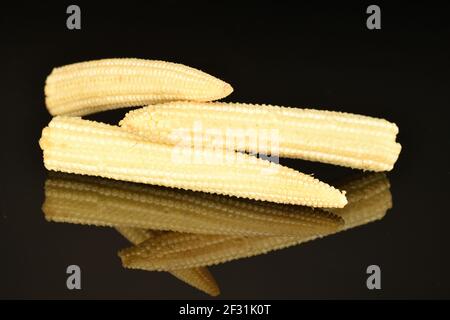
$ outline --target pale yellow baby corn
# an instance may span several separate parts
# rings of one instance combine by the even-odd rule
[[[123,128],[156,142],[171,144],[185,144],[199,147],[225,148],[264,154],[266,150],[275,152],[281,157],[299,158],[372,171],[390,171],[399,156],[401,145],[395,142],[398,129],[396,125],[385,120],[366,116],[330,111],[235,103],[172,102],[170,103],[153,105],[129,112],[120,124]]]
[[[232,260],[256,255],[298,244],[361,225],[382,218],[392,205],[388,182],[385,176],[380,174],[359,177],[358,180],[343,185],[342,187],[348,187],[349,198],[350,204],[343,209],[333,210],[344,218],[345,224],[327,232],[305,231],[302,236],[261,236],[247,237],[220,235],[206,235],[168,232],[134,247],[123,250],[119,253],[123,263],[124,267],[141,269],[162,271],[170,269],[212,265]]]
[[[79,116],[115,108],[144,105],[163,102],[181,100],[208,101],[219,99],[229,95],[233,90],[230,85],[214,77],[196,69],[184,65],[162,61],[127,58],[104,59],[71,64],[53,69],[46,81],[45,90],[47,108],[52,115],[75,115]]]
[[[168,272],[180,280],[195,288],[196,288],[212,296],[216,296],[220,294],[220,290],[215,279],[206,267],[195,267],[197,268],[180,269]],[[153,230],[148,230],[139,228],[125,227],[116,227],[117,231],[129,241],[135,245],[137,245],[144,241],[158,236],[162,234],[162,232]]]
[[[305,228],[323,231],[343,223],[342,219],[335,215],[316,209],[300,206],[278,204],[175,189],[124,182],[101,178],[58,173],[53,173],[45,184],[45,200],[43,207],[46,219],[50,221],[75,223],[102,226],[121,226],[195,233],[246,235],[297,235],[302,233]]]
[[[171,146],[154,144],[134,135],[118,127],[72,117],[55,117],[43,131],[40,141],[40,145],[44,152],[44,164],[47,169],[57,171],[98,176],[120,180],[152,184],[241,197],[282,203],[299,204],[315,207],[342,207],[347,203],[344,193],[312,177],[283,166],[258,158],[235,152],[223,152],[224,158],[217,159],[218,154],[211,150],[197,150],[187,149],[179,150]],[[191,152],[191,157],[186,157],[187,152]]]

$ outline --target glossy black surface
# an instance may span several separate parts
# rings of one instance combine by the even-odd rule
[[[17,6],[2,10],[1,30],[2,92],[2,169],[0,235],[0,298],[203,298],[209,297],[164,273],[124,270],[116,252],[127,245],[126,241],[112,229],[46,222],[40,207],[44,200],[44,183],[47,174],[42,163],[42,155],[37,142],[42,129],[51,119],[45,108],[43,89],[45,78],[54,66],[85,60],[109,57],[138,57],[180,62],[203,70],[232,84],[236,91],[225,100],[333,109],[385,118],[398,124],[403,151],[393,171],[389,175],[394,206],[382,220],[302,245],[247,259],[238,260],[210,268],[221,288],[221,298],[450,298],[449,217],[448,207],[449,151],[449,26],[444,8],[433,5],[426,7],[406,3],[396,6],[382,6],[382,31],[368,31],[365,25],[365,4],[348,7],[322,4],[291,7],[275,4],[243,5],[237,8],[217,5],[206,10],[194,7],[183,8],[173,3],[166,7],[147,3],[126,3],[82,4],[82,31],[68,31],[65,26],[67,4]],[[353,170],[296,160],[282,159],[282,163],[329,182],[353,173]],[[82,291],[66,290],[66,266],[76,264],[82,268]],[[366,287],[366,266],[378,264],[382,271],[382,290],[370,292]],[[123,116],[124,110],[94,115],[92,119],[115,123]]]

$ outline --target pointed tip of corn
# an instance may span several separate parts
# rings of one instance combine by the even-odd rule
[[[301,202],[297,201],[293,201],[292,204],[302,204],[308,206],[319,208],[343,208],[348,202],[346,196],[346,192],[332,186],[324,182],[303,173],[297,172],[297,176],[303,180],[302,184],[305,184],[309,187],[305,188],[299,188],[291,189],[290,192],[293,192],[292,196],[301,198]]]
[[[221,292],[219,287],[213,287],[211,288],[203,288],[205,289],[196,288],[198,289],[209,295],[213,297],[215,297],[219,296]]]
[[[209,292],[210,295],[214,297],[219,296],[221,292],[220,293],[220,288],[216,288],[218,289],[215,291],[213,291]]]
[[[198,267],[196,268],[192,268],[173,270],[169,271],[173,276],[195,288],[211,296],[218,296],[220,293],[220,289],[215,279],[209,270],[205,267]]]
[[[217,78],[214,78],[218,81],[214,83],[216,84],[215,85],[210,87],[210,94],[206,96],[203,98],[199,98],[198,101],[201,102],[207,102],[219,100],[228,96],[234,91],[233,87],[228,83],[224,81]],[[182,99],[182,101],[188,102],[192,99],[186,100],[188,99]],[[170,103],[175,101],[167,101],[164,103]]]
[[[151,107],[149,106],[129,111],[119,123],[119,126],[131,133],[142,136],[149,140],[153,140],[151,138],[154,134],[151,127],[151,114],[149,109]]]
[[[345,207],[348,203],[348,201],[346,195],[346,191],[342,191],[338,189],[331,186],[330,185],[327,193],[323,195],[324,199],[324,202],[326,199],[327,203],[327,204],[322,207],[326,208],[324,207],[335,208],[341,208]]]
[[[225,97],[231,94],[234,90],[232,86],[230,84],[226,83],[225,83],[223,87],[223,97]]]

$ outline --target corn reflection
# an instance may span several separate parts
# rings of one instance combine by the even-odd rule
[[[125,267],[157,271],[172,270],[202,266],[207,266],[256,255],[302,243],[308,241],[361,225],[382,218],[392,205],[391,194],[389,188],[389,182],[384,174],[375,173],[362,176],[345,182],[338,187],[347,191],[349,203],[345,208],[332,211],[344,219],[344,224],[325,231],[319,231],[312,229],[304,229],[301,235],[289,236],[254,236],[222,235],[212,235],[185,233],[169,232],[162,234],[137,246],[122,250],[119,254]]]
[[[181,280],[211,295],[219,295],[219,288],[207,266],[261,254],[295,245],[374,221],[383,217],[392,204],[389,182],[384,174],[380,173],[367,174],[349,179],[338,186],[341,190],[347,190],[348,205],[342,209],[330,209],[326,211],[299,206],[285,205],[158,187],[69,174],[53,173],[46,182],[45,189],[46,198],[43,207],[46,219],[51,221],[115,227],[133,246],[118,252],[124,267],[154,271],[166,271]]]
[[[298,235],[311,230],[324,231],[337,228],[343,222],[341,218],[329,212],[302,206],[287,205],[222,196],[197,192],[124,182],[93,177],[55,173],[46,181],[45,190],[46,197],[43,207],[47,220],[51,221],[106,226],[123,226],[148,229],[167,230],[199,234],[264,235]]]
[[[175,270],[168,272],[180,280],[212,296],[216,296],[220,294],[220,290],[215,279],[206,267],[198,267],[194,268],[191,268]],[[128,227],[116,227],[116,230],[124,237],[133,244],[137,245],[145,241],[156,237],[162,233],[161,231],[150,230]]]

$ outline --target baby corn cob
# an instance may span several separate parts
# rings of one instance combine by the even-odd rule
[[[148,105],[147,104],[179,100],[209,101],[222,98],[230,94],[233,90],[230,85],[214,77],[196,69],[179,64],[161,61],[151,60],[120,58],[122,59],[107,59],[76,63],[53,69],[46,81],[45,90],[47,108],[52,115],[84,115],[101,111],[123,107]]]
[[[275,150],[280,157],[298,158],[360,169],[375,171],[390,171],[399,156],[401,145],[395,142],[398,129],[396,125],[385,120],[371,117],[339,112],[281,107],[277,106],[230,103],[174,102],[170,103],[153,105],[129,112],[120,123],[122,127],[151,141],[175,145],[184,144],[205,147],[224,148],[265,154],[264,146],[276,145]],[[276,131],[276,142],[275,140],[270,133]]]
[[[261,236],[247,237],[224,235],[208,235],[168,232],[134,247],[124,249],[119,253],[124,267],[141,269],[162,271],[170,269],[212,265],[232,260],[256,255],[302,243],[367,223],[382,218],[392,205],[388,182],[385,176],[381,174],[377,174],[363,177],[341,187],[348,187],[349,199],[349,205],[343,209],[335,210],[344,218],[345,224],[327,232],[317,232],[313,230],[300,236]]]
[[[343,207],[347,202],[344,194],[325,183],[287,167],[241,153],[231,152],[224,152],[225,157],[216,161],[217,153],[211,150],[177,149],[171,146],[154,144],[125,131],[117,127],[73,117],[55,117],[43,131],[40,141],[40,145],[44,152],[44,163],[46,168],[50,170],[98,176],[120,180],[152,184],[241,197],[282,203],[299,204],[315,207]],[[188,152],[192,152],[193,158],[180,157],[180,153],[184,155]],[[201,161],[192,160],[199,156]]]
[[[194,233],[248,235],[298,235],[303,233],[305,229],[323,231],[340,225],[344,221],[337,216],[320,210],[307,207],[269,203],[182,190],[130,183],[94,177],[56,173],[50,175],[45,184],[45,200],[43,207],[46,219],[50,221],[106,226],[123,226]],[[148,234],[144,234],[138,239],[147,238]]]
[[[168,272],[177,278],[193,287],[198,289],[212,296],[216,296],[220,294],[220,290],[214,278],[206,267],[195,267],[197,268],[181,269]],[[157,236],[161,234],[161,232],[137,228],[123,227],[116,227],[117,231],[133,244],[137,245],[144,241]]]

